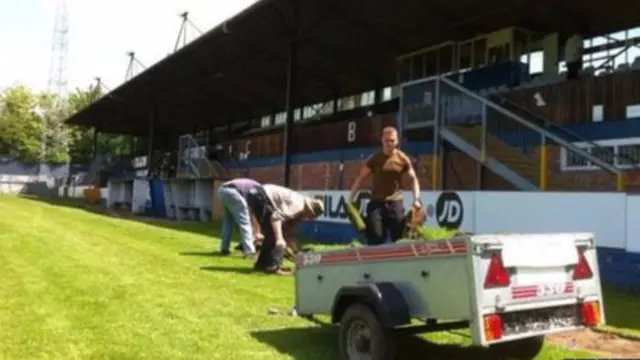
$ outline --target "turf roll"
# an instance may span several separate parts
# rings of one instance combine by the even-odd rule
[[[424,240],[430,240],[432,236],[431,235],[425,223],[425,219],[424,214],[421,209],[412,208],[405,214],[404,221],[404,227],[402,237],[410,237],[412,232],[416,234]]]
[[[364,220],[360,214],[359,210],[355,203],[349,202],[344,203],[345,212],[351,225],[355,227],[358,232],[362,232],[366,230],[366,224]]]

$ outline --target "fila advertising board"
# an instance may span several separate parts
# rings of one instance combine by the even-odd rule
[[[473,225],[474,194],[463,192],[431,192],[423,191],[420,198],[426,210],[427,220],[427,224],[438,224],[438,226],[455,229],[462,229],[468,231],[473,231]],[[317,190],[311,190],[307,191],[299,191],[305,195],[324,200],[325,214],[317,219],[316,221],[334,223],[349,223],[344,209],[344,205],[348,200],[349,192],[336,190],[321,191]],[[365,215],[367,206],[370,200],[370,191],[362,191],[357,194],[355,201],[356,205],[360,210],[361,214]],[[404,196],[404,206],[408,210],[411,205],[413,200],[410,192],[405,191]]]

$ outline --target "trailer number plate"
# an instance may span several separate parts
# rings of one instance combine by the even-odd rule
[[[504,315],[504,325],[506,335],[512,335],[523,334],[533,332],[540,332],[549,331],[554,329],[567,328],[578,325],[578,316],[576,306],[565,306],[565,307],[541,309],[509,313]]]
[[[549,284],[539,285],[537,295],[539,297],[556,296],[564,293],[566,289],[566,284],[564,283],[558,283],[554,284]]]
[[[322,261],[322,255],[318,253],[310,252],[306,253],[304,253],[302,259],[302,265],[305,266],[317,265],[318,264]]]

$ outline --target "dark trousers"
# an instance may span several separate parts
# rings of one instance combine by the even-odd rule
[[[251,191],[247,197],[247,202],[260,225],[264,239],[257,259],[253,269],[259,270],[274,271],[279,269],[282,264],[284,255],[284,249],[278,249],[276,246],[276,239],[271,222],[271,218],[274,211],[273,204],[262,187],[258,187]]]
[[[583,62],[581,61],[577,61],[573,62],[568,62],[566,63],[567,71],[567,79],[573,79],[578,78],[580,74],[580,70],[582,69]]]
[[[388,231],[391,239],[394,242],[400,238],[404,229],[405,219],[403,200],[395,201],[382,201],[370,200],[367,206],[367,219],[366,217],[367,228],[366,232],[368,245],[376,245],[383,244],[385,239],[386,231]]]

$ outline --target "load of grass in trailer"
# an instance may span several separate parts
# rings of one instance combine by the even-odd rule
[[[213,251],[219,248],[218,227],[213,225],[109,216],[56,203],[0,195],[0,323],[0,359],[140,359],[268,359],[335,360],[338,354],[335,329],[316,326],[303,318],[269,314],[270,307],[291,308],[293,301],[293,279],[263,275],[251,271],[251,262],[240,255],[227,257],[214,256]],[[402,358],[482,359],[488,356],[483,350],[465,347],[467,334],[463,331],[459,334],[444,332],[404,339]],[[542,360],[596,356],[598,351],[580,350],[601,347],[601,351],[629,357],[640,352],[640,348],[635,342],[621,344],[619,339],[587,338],[587,334],[578,334],[565,339],[552,339],[537,359]],[[640,329],[640,316],[637,305],[638,297],[605,288],[605,303],[609,325]],[[606,346],[610,342],[616,345],[615,349]]]

